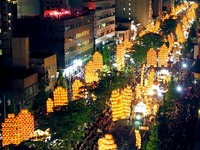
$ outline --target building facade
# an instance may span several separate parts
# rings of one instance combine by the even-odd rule
[[[37,72],[38,74],[39,79],[42,78],[43,78],[46,84],[46,91],[53,91],[56,81],[57,63],[56,54],[46,53],[31,53],[30,56],[30,68]]]
[[[57,54],[57,64],[58,68],[66,69],[72,66],[71,71],[76,65],[77,60],[84,60],[90,57],[94,50],[93,45],[93,14],[89,14],[80,16],[72,16],[69,11],[67,16],[49,16],[47,13],[46,16],[31,17],[18,19],[14,23],[15,30],[14,31],[14,35],[20,35],[24,36],[25,35],[29,37],[30,45],[30,52],[51,52]]]
[[[42,11],[42,4],[40,0],[17,0],[17,4],[16,2],[17,8],[17,17],[20,18],[24,17],[25,16],[32,16],[41,15]]]
[[[152,0],[120,0],[116,0],[116,19],[119,20],[124,20],[122,19],[129,20],[133,20],[137,23],[141,23],[144,26],[146,26],[151,19],[152,15]]]
[[[115,31],[115,0],[100,0],[96,1],[92,0],[83,0],[83,7],[93,13],[94,13],[94,31],[95,45],[97,49],[105,44],[114,43]]]
[[[1,0],[0,3],[0,55],[5,54],[11,52],[11,44],[12,28],[13,12],[13,3],[16,1],[6,0]]]

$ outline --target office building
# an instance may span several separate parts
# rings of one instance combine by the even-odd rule
[[[25,38],[12,38],[12,53],[10,54],[6,54],[1,56],[0,61],[1,59],[1,68],[3,71],[0,75],[0,96],[1,98],[4,94],[6,97],[6,99],[13,99],[16,104],[18,104],[24,100],[29,100],[31,99],[37,94],[38,90],[38,73],[33,70],[29,68],[29,47],[28,38],[24,37]]]
[[[0,55],[6,54],[10,52],[11,52],[11,45],[12,29],[13,12],[13,3],[15,3],[15,1],[7,0],[1,0],[0,3]]]
[[[41,15],[42,11],[41,13],[42,9],[41,4],[42,4],[40,0],[17,0],[17,4],[16,2],[17,8],[17,17],[20,18],[24,17],[25,16],[34,16]]]
[[[45,10],[53,9],[54,8],[66,8],[64,9],[69,8],[69,0],[44,0],[44,4]]]
[[[96,1],[92,0],[83,0],[83,7],[93,13],[94,13],[94,31],[95,45],[97,49],[101,47],[106,44],[108,45],[108,44],[112,45],[114,43],[115,29],[115,0],[100,0]]]
[[[70,13],[72,12],[63,8],[59,10],[49,10],[45,11],[43,16],[30,17],[17,19],[14,23],[15,30],[14,31],[14,35],[19,36],[28,36],[30,43],[30,52],[51,52],[57,54],[57,64],[58,68],[67,69],[74,73],[78,68],[85,60],[90,58],[90,56],[93,52],[94,48],[93,47],[93,18],[94,18],[93,14],[84,14],[80,13],[75,15]]]
[[[116,0],[116,14],[115,14],[117,21],[120,20],[130,20],[130,21],[134,20],[136,24],[137,23],[141,23],[144,27],[145,26],[148,24],[152,17],[152,1],[150,0]]]

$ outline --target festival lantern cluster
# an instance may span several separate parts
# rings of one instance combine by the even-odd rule
[[[182,20],[183,25],[183,29],[186,30],[187,29],[189,24],[186,16],[184,16]]]
[[[94,70],[95,70],[98,71],[96,70],[102,71],[103,69],[103,58],[101,54],[97,51],[93,54],[92,59],[93,62],[95,67]]]
[[[120,70],[125,66],[124,56],[125,52],[125,48],[123,44],[119,44],[118,46],[117,44],[116,55],[116,59],[117,69]]]
[[[156,23],[152,22],[147,24],[146,26],[146,30],[153,33],[157,33],[159,31],[160,27],[160,22],[158,21],[154,22]]]
[[[98,72],[101,72],[103,69],[103,60],[102,56],[99,52],[95,52],[93,56],[92,55],[92,60],[91,60],[87,63],[85,67],[85,71],[84,76],[85,82],[89,84],[93,82],[98,82],[99,78],[98,77]]]
[[[154,68],[151,68],[149,74],[148,73],[148,78],[147,85],[145,86],[148,90],[152,90],[152,88],[154,81],[155,72]]]
[[[47,114],[53,112],[54,103],[52,99],[50,98],[48,98],[46,102],[46,108]]]
[[[141,83],[140,83],[142,87],[144,84],[144,77],[145,65],[143,64],[141,72]]]
[[[182,43],[186,42],[185,41],[185,38],[183,33],[182,26],[178,23],[176,27],[175,34],[176,32],[177,38],[177,42]]]
[[[115,144],[115,141],[112,134],[105,134],[104,137],[100,138],[99,137],[98,144],[98,150],[117,150],[117,144]]]
[[[84,96],[85,95],[80,93],[83,92],[81,88],[82,87],[84,86],[83,81],[82,83],[79,79],[75,79],[73,83],[72,84],[72,99],[75,100],[80,99],[78,98],[83,98]]]
[[[156,67],[157,65],[157,54],[155,50],[151,48],[151,50],[150,48],[148,52],[147,53],[147,66],[150,67],[151,66]]]
[[[87,84],[89,84],[96,81],[97,83],[98,79],[98,73],[94,70],[95,66],[93,62],[91,61],[90,61],[86,64],[85,68],[84,79]]]
[[[113,121],[115,121],[119,119],[128,118],[130,116],[131,110],[131,104],[133,97],[133,92],[131,86],[127,85],[126,87],[120,90],[116,90],[112,91],[112,93],[110,99],[111,104],[112,114]]]
[[[140,85],[142,84],[137,84],[135,89],[136,91],[136,97],[137,99],[141,99],[142,97],[143,90],[143,86]]]
[[[174,45],[174,37],[172,33],[168,35],[169,49],[170,50],[172,50]]]
[[[124,115],[124,117],[127,118],[130,116],[131,108],[131,103],[133,96],[133,92],[131,86],[127,85],[123,90],[122,88],[121,94],[122,100],[121,98],[122,104],[123,110],[122,108]]]
[[[12,144],[17,145],[21,143],[22,141],[27,140],[33,137],[34,135],[34,118],[32,114],[26,109],[22,109],[18,115],[19,116],[15,116],[15,114],[8,114],[8,118],[5,118],[5,122],[3,123],[2,124],[2,143],[3,147],[7,145]]]
[[[146,106],[146,115],[152,114],[151,113],[151,106],[150,101],[151,101],[148,95],[146,93],[144,97],[144,102]]]
[[[158,60],[157,58],[158,63],[158,67],[163,67],[161,66],[167,67],[168,57],[168,49],[166,45],[165,44],[161,46],[159,51],[158,54]]]
[[[113,90],[110,98],[112,113],[112,119],[113,121],[117,121],[119,118],[120,120],[123,115],[122,108],[121,98],[119,90],[114,90],[114,92]]]
[[[51,98],[48,98],[46,101],[46,108],[47,114],[53,112],[53,108],[56,107],[61,106],[68,105],[68,97],[67,90],[60,86],[58,86],[53,92],[53,99],[54,97],[53,101]]]
[[[127,38],[126,38],[123,43],[124,45],[124,47],[126,50],[130,50],[132,46],[131,40],[130,42]]]
[[[67,90],[60,86],[59,86],[53,91],[54,103],[54,107],[59,106],[63,106],[68,104],[68,97]]]
[[[189,7],[187,14],[186,12],[186,16],[188,20],[188,22],[192,21],[196,16],[196,13],[195,12],[198,7],[198,4],[197,3],[193,3],[190,8]]]
[[[137,149],[141,149],[141,136],[139,130],[135,130],[135,134],[136,140],[135,147],[136,145]]]

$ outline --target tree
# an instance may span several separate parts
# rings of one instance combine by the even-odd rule
[[[33,104],[33,110],[35,110],[39,108],[43,108],[46,104],[46,101],[48,97],[48,94],[45,89],[46,89],[46,85],[44,79],[41,78],[39,81],[38,86],[38,92],[34,99]]]
[[[133,49],[134,51],[133,52],[129,52],[129,56],[130,54],[132,59],[133,57],[134,62],[136,67],[140,65],[145,62],[147,55],[147,49],[145,49],[145,47],[140,45],[136,43],[133,45]]]
[[[147,50],[149,50],[151,48],[156,49],[160,47],[164,44],[164,39],[160,34],[149,32],[151,33],[148,33],[144,35],[139,39],[141,43],[145,48]]]
[[[157,137],[157,131],[158,133],[157,129],[157,125],[153,125],[152,127],[151,125],[149,140],[147,144],[146,150],[159,150],[159,145]]]
[[[57,139],[61,141],[62,144],[60,146],[68,147],[70,149],[73,142],[83,142],[85,141],[84,134],[85,136],[84,124],[92,121],[92,113],[93,113],[88,105],[85,105],[85,99],[78,99],[80,100],[70,101],[67,106],[62,106],[54,109],[54,112],[47,115],[45,119],[45,123],[41,124],[40,128],[45,129],[47,126],[50,127],[51,135],[51,141],[53,141]]]
[[[106,45],[102,47],[104,48],[100,50],[101,55],[102,53],[103,59],[103,64],[108,64],[110,61],[110,56],[111,58],[110,54],[111,56],[110,51],[108,47],[108,45],[107,47]]]
[[[60,67],[59,72],[57,80],[57,84],[56,82],[57,86],[62,86],[65,90],[67,88],[66,81],[66,80],[63,75],[62,69]]]
[[[177,20],[170,18],[165,20],[163,21],[165,22],[161,23],[161,27],[162,33],[166,36],[172,33],[175,33],[176,26],[177,24]]]

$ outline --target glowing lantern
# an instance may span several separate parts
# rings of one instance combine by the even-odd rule
[[[100,138],[99,137],[98,144],[98,150],[117,150],[117,145],[116,145],[113,137],[112,134],[106,134],[104,137]]]
[[[5,118],[5,122],[3,123],[2,124],[2,143],[3,147],[7,145],[12,144],[18,145],[21,141],[20,136],[18,129],[18,123],[16,117],[15,119],[15,114],[8,114],[8,118]]]
[[[98,80],[98,73],[96,72],[95,65],[93,62],[94,61],[90,61],[86,64],[85,69],[84,77],[85,81],[85,82],[89,84],[95,81],[97,82]]]
[[[137,149],[141,149],[141,136],[139,130],[135,130],[135,134],[136,140],[135,147],[136,145]]]
[[[54,101],[54,106],[61,106],[69,104],[68,103],[67,90],[60,86],[59,86],[53,91]]]
[[[121,95],[122,108],[124,116],[123,118],[128,118],[130,115],[131,107],[131,103],[133,96],[133,92],[131,86],[127,86],[122,90]]]
[[[180,43],[184,43],[185,41],[185,39],[181,25],[178,23],[176,28],[175,32],[177,36],[177,41]]]
[[[173,34],[169,34],[168,37],[169,46],[169,50],[173,50],[172,49],[174,45],[174,38]]]
[[[125,66],[124,56],[125,52],[125,48],[123,44],[119,44],[118,46],[117,44],[116,57],[117,69],[120,70]]]
[[[34,135],[34,119],[33,115],[31,115],[30,111],[29,113],[27,109],[21,109],[21,110],[16,118],[17,118],[18,125],[18,129],[20,134],[20,137],[21,141],[28,140],[28,139],[33,137]]]
[[[72,96],[73,100],[75,100],[81,98],[85,97],[83,96],[85,95],[81,95],[81,93],[80,95],[81,89],[79,89],[85,85],[78,79],[75,79],[72,85],[72,90],[73,98]]]
[[[158,54],[158,67],[164,66],[165,68],[167,66],[168,58],[168,49],[166,45],[165,44],[161,46],[159,51]]]
[[[139,37],[141,37],[146,34],[144,30],[143,30],[139,33]]]
[[[142,97],[143,87],[139,84],[137,84],[136,87],[136,97],[137,99],[141,99]]]
[[[151,70],[150,68],[150,71],[148,75],[148,81],[147,88],[148,90],[152,90],[152,88],[154,81],[155,71],[153,67]]]
[[[97,51],[93,54],[92,59],[93,62],[94,64],[96,72],[97,70],[102,71],[103,69],[103,58],[101,54]]]
[[[147,65],[148,67],[152,66],[156,67],[157,65],[157,55],[155,50],[151,48],[147,53]]]
[[[46,108],[47,114],[53,112],[54,103],[52,99],[50,98],[48,98],[46,102]]]
[[[10,144],[14,144],[17,145],[21,143],[22,141],[27,140],[33,137],[34,135],[34,118],[27,109],[22,109],[16,118],[14,114],[8,114],[8,118],[5,118],[5,122],[3,123],[2,124],[2,143],[3,147]]]
[[[143,81],[144,83],[144,73],[145,65],[143,63],[141,74],[141,83],[140,83],[142,87],[144,85]]]
[[[115,121],[119,119],[121,119],[121,118],[123,115],[122,110],[121,97],[119,91],[120,90],[114,90],[114,92],[113,90],[110,98],[112,113],[112,117],[113,121]]]
[[[186,30],[188,27],[188,21],[186,16],[184,16],[182,20],[183,24],[183,28]]]
[[[127,50],[131,49],[132,45],[132,43],[127,39],[125,39],[123,43],[126,50],[127,48]]]

